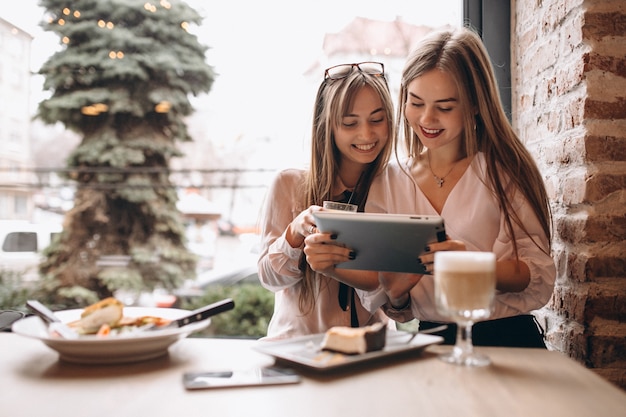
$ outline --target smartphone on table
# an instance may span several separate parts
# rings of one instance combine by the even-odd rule
[[[215,370],[183,373],[183,385],[187,390],[204,389],[238,387],[263,386],[272,385],[294,384],[300,382],[300,376],[291,369],[272,366],[268,367],[261,367],[236,370]]]

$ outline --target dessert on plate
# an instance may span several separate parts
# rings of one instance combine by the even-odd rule
[[[362,354],[368,352],[380,350],[384,348],[386,340],[386,325],[382,323],[376,323],[369,326],[355,328],[344,326],[335,326],[329,329],[325,334],[321,344],[322,350],[327,350],[347,354]]]

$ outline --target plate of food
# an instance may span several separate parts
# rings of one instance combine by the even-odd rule
[[[369,326],[354,328],[336,326],[324,333],[281,340],[261,340],[253,348],[258,351],[274,357],[278,360],[318,371],[327,371],[388,357],[392,357],[411,352],[418,352],[431,345],[442,343],[444,339],[439,336],[419,333],[415,335],[407,332],[388,329],[382,323]]]
[[[76,334],[64,337],[54,326],[38,316],[27,317],[14,323],[12,327],[13,332],[20,335],[41,340],[46,345],[59,353],[60,360],[71,363],[88,364],[120,364],[148,360],[165,355],[171,345],[193,333],[207,328],[210,324],[210,316],[234,308],[234,303],[229,298],[194,311],[170,308],[126,307],[115,299],[107,299],[82,309],[73,309],[54,312],[54,318],[59,320],[56,324]]]

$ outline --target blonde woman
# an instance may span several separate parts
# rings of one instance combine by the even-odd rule
[[[259,280],[265,288],[275,293],[275,309],[268,328],[268,338],[281,338],[326,332],[332,326],[363,326],[388,319],[379,310],[372,312],[363,307],[354,289],[371,290],[378,286],[377,274],[335,269],[334,265],[355,256],[350,249],[331,244],[334,236],[317,232],[313,212],[320,210],[324,200],[341,201],[355,203],[363,211],[371,182],[385,168],[394,145],[393,107],[382,63],[374,62],[359,63],[337,65],[326,70],[314,104],[311,162],[309,170],[287,169],[278,174],[268,192],[262,222],[262,246],[258,266]]]
[[[407,160],[389,166],[384,175],[377,178],[372,186],[366,211],[442,215],[449,240],[416,249],[416,254],[432,274],[434,252],[449,250],[493,251],[497,257],[497,301],[492,320],[479,323],[474,328],[474,344],[545,347],[541,332],[530,312],[544,306],[552,295],[556,271],[551,252],[551,219],[548,199],[540,173],[531,156],[512,128],[503,110],[489,57],[479,36],[467,27],[430,34],[421,41],[407,61],[402,74],[397,123],[405,141]],[[380,280],[388,298],[386,309],[389,316],[399,322],[418,317],[421,328],[434,327],[447,320],[435,311],[433,275],[381,274]],[[453,343],[456,333],[451,323],[446,335],[446,343]]]

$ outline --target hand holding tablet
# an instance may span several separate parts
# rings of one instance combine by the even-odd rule
[[[419,257],[429,243],[444,241],[446,236],[443,218],[438,216],[372,213],[356,213],[332,211],[321,211],[314,213],[319,231],[326,233],[333,233],[337,235],[337,242],[349,248],[356,253],[355,259],[338,264],[337,268],[394,272],[418,273],[422,274],[426,272],[423,265],[419,262]]]

